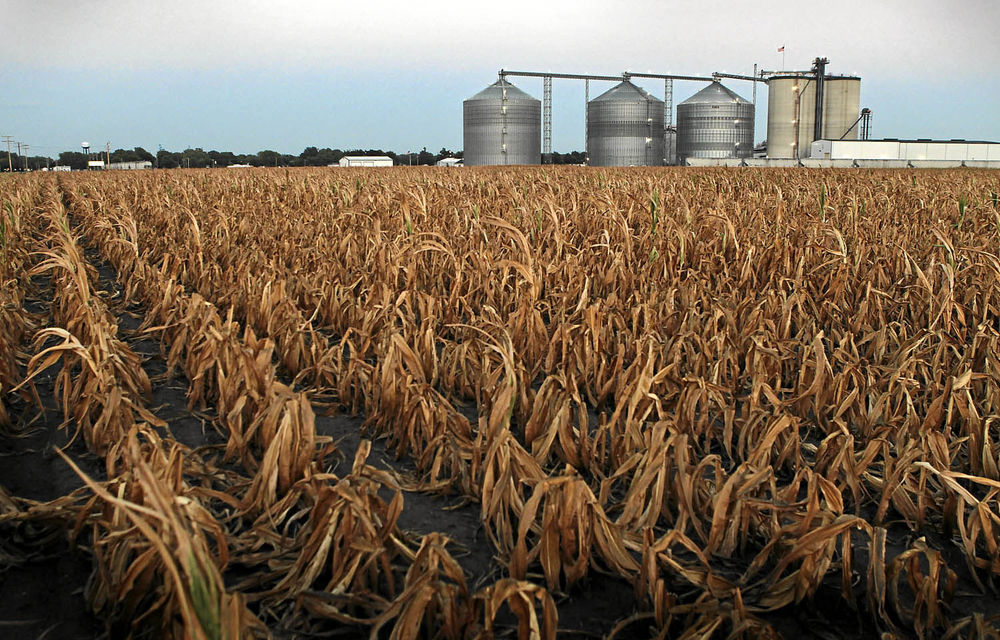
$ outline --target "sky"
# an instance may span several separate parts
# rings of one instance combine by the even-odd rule
[[[78,149],[84,139],[96,147],[182,150],[191,147],[249,153],[264,149],[297,154],[307,146],[408,151],[462,148],[462,101],[496,80],[498,69],[613,75],[623,71],[709,75],[714,71],[750,74],[755,63],[766,69],[807,69],[815,56],[829,57],[828,73],[861,75],[861,106],[873,109],[872,137],[1000,139],[1000,0],[797,0],[672,0],[576,1],[380,0],[167,2],[0,0],[0,134],[30,144],[31,155]],[[553,81],[553,150],[561,152],[584,149],[584,85],[578,81]],[[766,88],[759,89],[755,141],[766,138]],[[541,79],[516,77],[512,82],[539,99],[543,96]],[[700,90],[699,82],[675,82],[674,104]],[[726,85],[749,100],[752,83],[731,80]],[[635,81],[662,99],[663,81]],[[614,84],[591,82],[591,98]]]

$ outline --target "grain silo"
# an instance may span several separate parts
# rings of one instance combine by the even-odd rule
[[[809,156],[811,143],[814,139],[816,84],[815,75],[805,74],[784,74],[771,76],[768,81],[767,156],[773,158],[800,158]],[[853,76],[825,76],[823,94],[823,138],[840,139],[855,122],[859,116],[860,98],[860,78]],[[856,129],[846,135],[844,139],[856,139]]]
[[[587,103],[587,150],[590,166],[661,166],[664,159],[664,103],[630,82],[626,80]]]
[[[826,78],[824,90],[824,112],[823,134],[824,139],[837,139],[854,140],[858,139],[858,126],[856,126],[859,115],[860,95],[860,77],[834,76]]]
[[[677,106],[677,161],[682,165],[687,158],[746,158],[751,156],[753,151],[754,105],[717,82],[713,82]]]
[[[464,161],[465,166],[484,165],[510,165],[541,164],[541,102],[502,78],[463,102],[463,139]]]

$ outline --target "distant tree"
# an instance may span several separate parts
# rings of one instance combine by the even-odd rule
[[[133,161],[134,157],[131,151],[122,149],[117,149],[110,153],[110,162],[124,162]]]
[[[156,156],[156,166],[163,169],[176,168],[181,166],[182,156],[180,153],[172,152],[166,150],[160,149]]]
[[[31,170],[38,170],[55,164],[51,158],[44,156],[32,156],[28,158],[28,165]]]
[[[311,146],[305,148],[301,154],[299,154],[299,158],[303,166],[315,166],[315,159],[318,154],[318,150],[316,146]]]
[[[445,158],[449,158],[456,157],[456,154],[450,150],[446,149],[447,148],[442,148],[435,157],[435,162],[439,161]]]
[[[200,147],[177,152],[160,149],[155,156],[139,146],[131,150],[117,149],[111,153],[111,162],[129,162],[151,160],[160,168],[228,166],[232,164],[249,164],[253,166],[274,167],[321,166],[336,165],[345,155],[360,156],[387,156],[397,165],[431,165],[445,157],[463,158],[463,151],[453,151],[444,147],[436,154],[429,152],[425,147],[416,153],[412,152],[401,154],[381,149],[357,149],[345,150],[307,146],[298,155],[282,153],[268,149],[252,154],[238,154],[233,152],[212,150],[207,152]],[[86,168],[86,157],[81,152],[67,151],[60,154],[58,162],[79,170]],[[13,163],[16,172],[24,163],[22,159]],[[44,166],[45,157],[38,159],[39,166]],[[0,162],[0,168],[6,164],[5,154]]]
[[[263,150],[258,152],[255,159],[251,160],[250,164],[257,166],[273,167],[278,166],[282,155],[272,150]]]
[[[13,169],[13,172],[22,172],[27,169],[32,171],[39,170],[54,163],[53,159],[43,156],[29,156],[27,157],[11,152],[10,157],[10,164],[8,164],[8,157],[5,149],[0,156],[0,172],[7,172]]]
[[[181,153],[181,161],[180,166],[187,168],[201,168],[210,167],[213,165],[211,156],[201,148],[187,149]]]
[[[552,155],[552,164],[582,164],[585,162],[586,156],[584,152],[580,151],[571,151],[573,152],[563,153],[554,152]]]
[[[220,152],[212,149],[208,154],[215,166],[222,167],[226,167],[232,164],[237,164],[237,156],[231,152]]]
[[[342,151],[328,148],[318,149],[315,147],[308,147],[298,156],[296,166],[327,166],[331,164],[336,164],[344,154]]]
[[[58,165],[69,166],[75,170],[84,170],[87,166],[87,161],[86,157],[83,153],[75,151],[67,151],[59,154],[58,159]],[[6,161],[6,156],[4,155],[3,160]]]
[[[339,150],[335,150],[327,148],[324,148],[317,151],[310,159],[309,166],[327,166],[331,164],[336,164],[343,156],[343,152]]]
[[[141,147],[136,147],[132,150],[117,149],[110,153],[110,162],[132,162],[149,161],[151,162],[155,160],[154,156]]]

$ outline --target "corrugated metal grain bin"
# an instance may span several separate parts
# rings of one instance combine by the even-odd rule
[[[682,165],[687,158],[750,158],[753,151],[754,105],[717,82],[713,82],[690,98],[677,105],[677,148],[678,160]]]
[[[510,165],[541,164],[541,102],[505,80],[501,79],[463,102],[463,138],[464,164],[468,166],[483,165]]]
[[[661,166],[664,161],[664,151],[663,102],[628,81],[624,81],[589,102],[587,106],[588,125],[587,148],[590,166]]]

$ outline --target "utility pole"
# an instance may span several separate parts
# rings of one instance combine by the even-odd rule
[[[5,139],[7,145],[8,167],[8,171],[12,171],[11,160],[11,154],[10,147],[12,136],[6,135],[2,137]]]
[[[28,155],[29,145],[25,144],[23,145],[24,149],[24,163],[25,171],[27,172],[29,167],[28,166]]]
[[[110,141],[106,142],[106,168],[108,168],[110,164]]]

